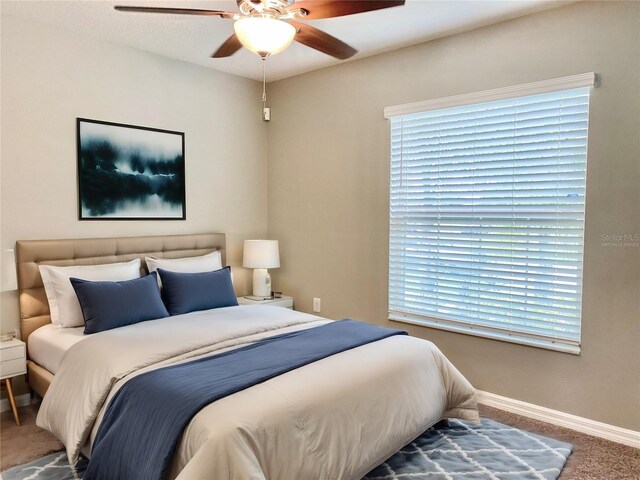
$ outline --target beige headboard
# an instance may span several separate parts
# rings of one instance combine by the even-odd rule
[[[224,233],[204,234],[108,238],[83,239],[41,240],[17,241],[16,246],[16,256],[22,340],[28,343],[28,337],[36,329],[50,322],[49,308],[38,266],[43,264],[60,266],[102,264],[128,261],[138,258],[142,259],[143,270],[145,269],[144,256],[155,256],[167,258],[175,258],[202,255],[217,250],[221,251],[223,265],[226,264],[225,252],[226,238]]]

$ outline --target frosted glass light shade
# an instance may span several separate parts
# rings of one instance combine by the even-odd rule
[[[248,268],[261,269],[276,268],[280,267],[279,250],[278,240],[245,240],[244,244],[243,267]]]
[[[234,24],[234,28],[235,32],[243,46],[255,53],[262,56],[273,55],[282,51],[290,45],[296,33],[296,29],[291,25],[283,21],[264,17],[249,17],[237,20]]]

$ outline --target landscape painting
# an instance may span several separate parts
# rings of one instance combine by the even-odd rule
[[[77,118],[78,160],[79,220],[139,220],[186,219],[185,191],[184,133],[101,121]]]

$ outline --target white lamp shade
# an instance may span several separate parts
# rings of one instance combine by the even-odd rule
[[[2,251],[2,263],[0,289],[3,292],[17,290],[17,280],[16,267],[15,254],[13,249],[8,249]]]
[[[245,240],[244,244],[243,267],[248,268],[267,269],[280,267],[279,250],[278,240]]]
[[[290,45],[296,33],[296,29],[291,25],[283,21],[264,17],[249,17],[237,20],[234,24],[234,29],[236,34],[242,45],[253,52],[262,56],[273,55],[282,51]]]

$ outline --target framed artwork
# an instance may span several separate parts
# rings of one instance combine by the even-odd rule
[[[79,118],[77,118],[78,206],[80,220],[182,220],[186,219],[185,188],[184,133],[145,127]]]

